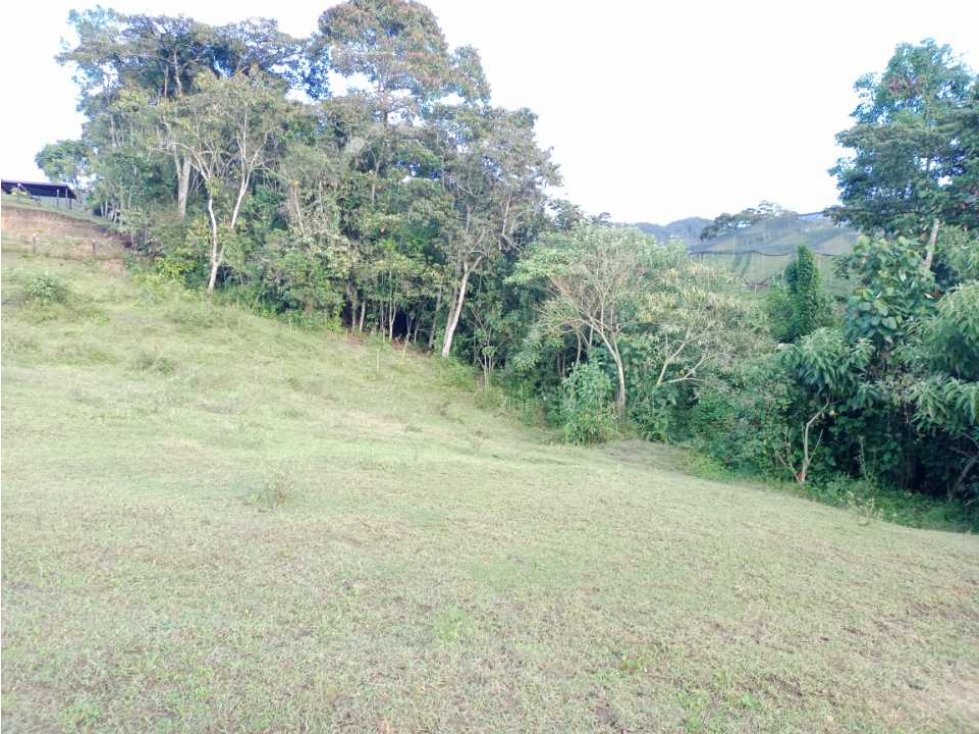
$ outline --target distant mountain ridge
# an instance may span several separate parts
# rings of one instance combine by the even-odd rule
[[[643,222],[630,225],[652,235],[661,242],[666,242],[672,239],[682,240],[689,248],[699,242],[702,230],[713,221],[702,217],[691,217],[672,222],[666,225],[661,225]]]

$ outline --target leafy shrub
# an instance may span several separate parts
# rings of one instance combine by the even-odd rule
[[[765,305],[772,335],[778,342],[789,342],[793,340],[794,321],[793,316],[793,302],[789,291],[783,283],[777,281],[771,287],[766,295]]]
[[[729,470],[739,473],[758,474],[770,477],[783,477],[784,470],[777,457],[785,446],[784,417],[791,405],[791,387],[775,356],[767,355],[738,364],[725,378],[708,381],[698,390],[698,400],[690,414],[689,428],[698,447]]]
[[[506,392],[499,386],[492,384],[487,385],[485,384],[475,393],[475,404],[481,409],[485,410],[498,411],[506,409],[508,401]]]
[[[935,316],[925,325],[924,334],[925,347],[934,367],[952,376],[967,380],[979,381],[979,281],[959,285],[939,302]]]
[[[698,451],[691,451],[686,457],[686,461],[683,467],[685,471],[698,478],[714,481],[729,482],[738,481],[746,477],[753,477],[750,472],[739,472],[722,463],[709,454]]]
[[[939,286],[945,290],[959,283],[979,280],[979,236],[965,228],[943,227],[939,237],[935,271]]]
[[[163,253],[155,260],[157,270],[162,277],[179,282],[191,287],[200,287],[206,282],[209,272],[207,243],[209,235],[206,223],[202,218],[198,218],[188,227],[180,229],[159,243]]]
[[[298,310],[288,310],[279,315],[279,319],[300,329],[312,331],[322,331],[339,334],[344,330],[338,311],[320,311],[306,312]]]
[[[642,389],[647,386],[640,383],[636,397],[631,400],[628,413],[631,423],[645,440],[667,442],[679,433],[678,426],[685,418],[682,389],[672,385],[652,390]]]
[[[139,305],[146,306],[166,303],[175,304],[198,302],[203,298],[201,293],[188,289],[185,283],[174,279],[160,271],[157,266],[159,261],[152,261],[131,257],[126,266],[130,276],[130,283],[138,288],[137,298]]]
[[[70,294],[68,287],[57,277],[47,272],[41,272],[30,275],[25,284],[25,298],[27,302],[42,306],[57,304],[63,304],[67,302]]]
[[[436,376],[439,384],[447,387],[456,388],[467,391],[472,391],[475,386],[475,377],[472,367],[453,359],[441,359],[436,364]],[[390,343],[378,337],[378,344],[377,349],[385,348],[390,350]]]
[[[575,367],[562,382],[562,393],[561,412],[565,438],[570,443],[593,443],[606,441],[613,434],[615,427],[613,400],[614,385],[611,379],[597,362],[585,362]]]
[[[862,338],[870,339],[876,348],[890,350],[905,339],[913,323],[933,310],[934,279],[931,272],[923,270],[917,242],[900,237],[895,240],[873,239],[861,237],[850,254],[838,257],[837,268],[839,272],[853,274],[859,282],[848,303],[844,332],[849,341],[855,342]]]
[[[795,258],[786,268],[784,274],[784,284],[778,284],[769,291],[766,304],[773,335],[780,342],[794,342],[828,323],[830,314],[829,300],[821,285],[821,278],[813,252],[808,247],[800,245]]]

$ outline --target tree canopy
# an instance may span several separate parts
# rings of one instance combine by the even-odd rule
[[[89,205],[126,232],[157,276],[310,328],[368,333],[474,365],[487,391],[498,388],[578,441],[604,440],[620,432],[696,445],[730,467],[808,483],[848,477],[974,502],[979,495],[976,283],[979,276],[979,82],[948,48],[931,41],[900,45],[883,73],[860,78],[853,126],[838,136],[848,154],[835,166],[842,204],[831,212],[867,234],[837,265],[854,286],[846,303],[832,303],[821,288],[818,258],[804,246],[766,298],[759,298],[734,276],[688,254],[681,243],[660,241],[551,195],[561,170],[537,139],[534,111],[496,105],[475,48],[451,48],[430,9],[413,0],[350,0],[326,9],[309,38],[292,39],[266,18],[213,27],[186,17],[128,15],[100,8],[70,14],[79,42],[57,58],[75,69],[85,123],[80,140],[50,143],[36,157],[47,176],[84,187]],[[775,203],[763,202],[734,214],[721,214],[702,230],[704,240],[792,214]]]
[[[976,228],[979,224],[979,172],[976,161],[979,156],[979,83],[976,76],[955,57],[950,47],[926,39],[920,45],[900,44],[883,73],[863,76],[854,84],[861,102],[853,112],[854,126],[838,134],[839,144],[851,152],[830,170],[838,179],[841,205],[830,211],[836,219],[848,222],[872,234],[877,232],[890,236],[902,235],[925,238],[936,223]]]

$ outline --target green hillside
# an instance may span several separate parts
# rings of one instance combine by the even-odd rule
[[[723,484],[688,476],[677,453],[645,443],[620,443],[594,450],[555,445],[549,434],[520,426],[504,412],[482,408],[465,372],[384,343],[296,330],[146,279],[134,281],[111,261],[96,263],[23,255],[3,243],[3,725],[5,731],[568,731],[937,732],[974,731],[979,721],[979,538],[909,529],[749,485]]]
[[[823,283],[832,294],[843,298],[852,291],[852,283],[836,275],[833,264],[833,257],[850,252],[858,236],[856,230],[839,226],[820,216],[804,216],[788,215],[762,221],[737,232],[705,241],[700,239],[701,232],[712,220],[694,217],[662,225],[643,223],[632,225],[664,242],[677,239],[685,243],[691,255],[708,258],[710,263],[721,265],[752,286],[766,286],[781,275],[794,257],[799,245],[806,245],[815,252]]]
[[[764,287],[781,277],[790,263],[795,258],[795,254],[773,255],[765,255],[754,252],[736,253],[709,253],[694,253],[693,257],[703,258],[709,263],[722,266],[734,273],[751,286]],[[845,298],[853,291],[853,282],[836,274],[834,266],[834,256],[824,255],[816,255],[816,262],[821,275],[822,283],[829,293],[836,297]]]
[[[816,260],[826,289],[835,296],[842,297],[848,296],[854,287],[848,280],[837,275],[834,268],[834,257],[851,251],[858,235],[855,230],[838,226],[821,217],[784,216],[765,220],[737,232],[713,239],[689,244],[688,250],[693,256],[706,258],[709,263],[722,265],[753,286],[766,286],[782,275],[800,245],[807,245],[816,255]]]
[[[764,220],[728,235],[697,243],[689,248],[690,253],[735,254],[755,253],[773,256],[790,255],[801,245],[807,246],[818,255],[834,256],[850,252],[858,236],[856,230],[836,225],[822,217],[782,216]]]
[[[692,217],[675,221],[667,225],[659,225],[651,223],[637,223],[633,225],[642,231],[652,235],[662,242],[667,242],[674,239],[679,239],[689,246],[692,246],[699,242],[700,235],[704,228],[711,223],[711,220],[700,217]]]

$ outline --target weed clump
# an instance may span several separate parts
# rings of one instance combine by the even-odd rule
[[[273,466],[268,469],[261,487],[249,495],[247,502],[268,511],[275,511],[287,503],[294,494],[294,481],[289,472],[280,466]]]
[[[69,289],[63,281],[53,274],[46,272],[38,272],[30,275],[25,282],[24,291],[25,302],[33,305],[44,306],[67,303],[70,295]]]
[[[140,371],[153,372],[168,376],[172,374],[176,371],[177,363],[173,360],[158,353],[144,350],[137,355],[134,361],[135,368]]]

